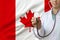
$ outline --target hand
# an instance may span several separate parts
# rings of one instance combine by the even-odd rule
[[[35,27],[37,22],[35,17],[32,17],[31,21],[33,26]]]
[[[36,27],[38,27],[39,30],[41,27],[41,22],[40,18],[38,18],[32,17],[31,21],[33,26]]]

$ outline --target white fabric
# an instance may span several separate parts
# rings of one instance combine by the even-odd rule
[[[16,40],[38,40],[38,38],[36,38],[33,32],[33,28],[31,32],[30,33],[28,28],[24,28],[24,26],[20,21],[20,16],[25,16],[25,15],[27,11],[32,10],[32,13],[33,11],[36,18],[39,14],[40,16],[44,9],[44,0],[16,0]]]
[[[46,35],[50,32],[51,32],[52,29],[54,24],[54,21],[52,17],[52,11],[51,13],[52,10],[49,11],[43,14],[42,18],[41,16],[41,21],[44,23],[42,24],[44,28],[44,29],[45,30],[41,29],[46,32],[46,34],[44,35]],[[59,32],[60,28],[60,9],[57,13],[56,18],[56,23],[54,31],[47,37],[39,39],[40,40],[60,40],[60,30]],[[40,35],[43,33],[45,32],[43,32],[41,33],[41,30],[39,31],[41,34]]]

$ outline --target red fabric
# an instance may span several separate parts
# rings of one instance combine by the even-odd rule
[[[0,0],[0,40],[15,40],[15,0]]]
[[[32,17],[34,16],[34,13],[32,13],[30,9],[28,13],[26,12],[26,17],[20,17],[21,20],[19,21],[25,25],[25,27],[32,27],[32,23],[31,22]],[[26,18],[26,17],[28,17]]]
[[[46,0],[44,1],[44,10],[46,12],[49,11],[51,9],[50,6],[52,7],[51,3],[50,3],[50,0]],[[50,5],[50,6],[49,6]]]

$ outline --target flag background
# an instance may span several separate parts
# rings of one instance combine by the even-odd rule
[[[32,0],[33,1],[29,0],[28,2],[27,0],[0,0],[0,40],[37,40],[37,38],[34,35],[32,31],[30,33],[29,31],[28,28],[24,28],[24,25],[22,23],[21,24],[19,20],[20,20],[20,16],[24,16],[26,11],[27,12],[29,9],[36,10],[32,12],[35,12],[35,15],[36,13],[42,13],[44,11],[44,0]],[[48,7],[48,5],[47,6],[45,4],[46,8],[45,9],[47,9],[47,11],[51,8]],[[46,1],[45,3],[47,4],[48,3],[48,0],[45,0]],[[39,5],[40,6],[35,9],[35,6],[38,6]],[[30,5],[30,7],[29,6],[27,6],[27,4]],[[33,8],[29,8],[33,6],[34,6]],[[25,5],[25,2],[26,2],[26,5]],[[27,7],[27,8],[24,8],[24,7]],[[36,5],[34,6],[34,4]],[[39,11],[38,8],[39,8]],[[22,4],[20,5],[20,4]],[[29,34],[27,35],[27,34]],[[23,38],[25,38],[23,39]],[[37,5],[38,4],[38,5]],[[40,4],[40,5],[39,4]],[[48,8],[47,8],[48,7]],[[26,10],[27,9],[27,10]],[[35,38],[36,38],[36,39]]]

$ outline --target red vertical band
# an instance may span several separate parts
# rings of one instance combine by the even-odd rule
[[[52,7],[51,3],[49,1],[51,0],[45,0],[44,3],[44,11],[46,12],[50,10],[51,8],[49,7]]]
[[[0,40],[15,40],[15,0],[0,0]]]

